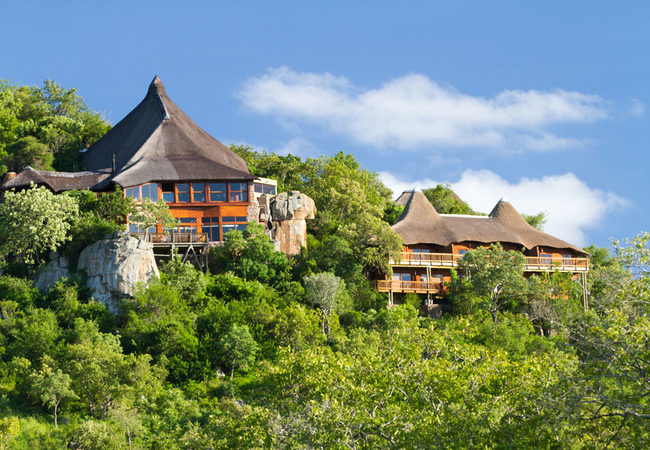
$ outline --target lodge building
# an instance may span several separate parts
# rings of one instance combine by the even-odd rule
[[[99,192],[112,190],[119,185],[128,197],[138,200],[149,198],[154,201],[163,199],[180,225],[168,234],[164,234],[162,229],[153,230],[152,239],[188,241],[222,241],[226,232],[233,229],[243,230],[248,222],[257,220],[256,193],[275,193],[277,183],[273,180],[261,180],[251,174],[242,158],[202,129],[179,108],[168,96],[161,80],[155,76],[144,99],[124,118],[82,155],[85,172],[48,172],[28,168],[17,175],[8,173],[1,190],[27,188],[32,183],[60,192],[73,189],[88,189]],[[144,232],[131,225],[131,233]]]
[[[423,300],[423,308],[436,315],[450,308],[446,298],[447,290],[446,284],[451,281],[451,270],[457,267],[459,259],[469,250],[499,242],[505,250],[522,251],[526,259],[524,276],[556,271],[573,273],[576,280],[582,277],[582,282],[588,269],[588,254],[582,249],[532,227],[525,220],[506,199],[499,201],[488,216],[439,214],[421,191],[413,190],[404,192],[396,201],[404,206],[404,211],[392,229],[403,237],[403,248],[401,253],[391,257],[392,276],[378,281],[378,290],[389,294],[389,306],[398,301],[407,293],[417,293]]]

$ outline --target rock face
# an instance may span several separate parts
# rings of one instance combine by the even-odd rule
[[[47,291],[59,281],[65,278],[69,277],[69,262],[67,258],[60,256],[58,252],[50,252],[50,260],[45,267],[39,271],[35,280],[34,285],[37,288],[42,291]]]
[[[274,221],[303,220],[315,218],[316,210],[314,200],[298,191],[290,191],[287,193],[282,193],[273,198],[270,203],[270,209],[273,222]]]
[[[271,239],[275,241],[277,250],[282,251],[288,255],[298,254],[301,247],[306,246],[306,220],[314,219],[316,212],[314,200],[298,191],[291,191],[272,197],[261,195],[259,201],[260,209],[259,220],[266,224]]]
[[[132,295],[137,282],[148,283],[155,277],[159,277],[159,272],[154,257],[152,244],[132,237],[127,234],[116,232],[110,238],[99,241],[85,248],[80,255],[78,265],[78,270],[85,270],[88,277],[86,285],[94,290],[93,298],[106,305],[111,312],[119,313],[119,300]]]

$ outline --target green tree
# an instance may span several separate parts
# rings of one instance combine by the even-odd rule
[[[110,408],[124,399],[150,395],[160,389],[165,374],[163,370],[151,365],[151,355],[124,355],[117,336],[100,332],[94,323],[78,319],[75,323],[75,340],[66,346],[62,366],[72,379],[72,389],[86,399],[89,411],[95,418],[103,419]]]
[[[455,214],[476,215],[476,213],[470,208],[468,204],[461,200],[453,191],[450,184],[446,183],[444,184],[439,184],[434,188],[425,189],[422,191],[427,198],[439,214]]]
[[[27,136],[16,141],[6,146],[7,156],[3,158],[2,163],[6,168],[7,171],[20,172],[28,166],[41,170],[52,170],[53,155],[49,151],[47,145],[40,142],[33,136]]]
[[[255,355],[259,349],[258,345],[251,335],[247,325],[243,325],[233,324],[230,329],[219,342],[219,346],[222,353],[231,368],[230,378],[232,381],[235,369],[243,371],[247,371],[255,360]]]
[[[322,327],[323,334],[327,337],[327,342],[331,343],[331,324],[332,314],[337,312],[338,308],[340,307],[339,302],[342,292],[345,288],[345,284],[341,279],[330,273],[325,272],[323,273],[310,275],[305,277],[303,281],[305,289],[305,296],[308,302],[317,306],[320,310],[323,316]]]
[[[265,233],[262,224],[249,223],[244,231],[232,230],[226,234],[226,239],[222,246],[217,247],[212,251],[216,267],[216,272],[231,272],[246,280],[256,280],[276,287],[288,282],[291,276],[291,268],[285,254],[281,252],[275,251],[274,245]]]
[[[8,450],[12,448],[10,444],[11,444],[13,440],[20,432],[20,425],[19,421],[17,417],[5,417],[0,419],[0,450]]]
[[[73,171],[80,170],[79,150],[89,147],[109,130],[110,126],[98,113],[91,111],[74,89],[67,89],[52,81],[46,79],[42,88],[26,86],[19,86],[0,80],[0,156],[4,165],[0,173],[6,172],[8,164],[19,170],[26,165],[34,165],[38,168]]]
[[[538,230],[543,231],[544,227],[548,220],[548,214],[545,210],[535,215],[521,214],[528,224],[534,228]]]
[[[455,278],[450,288],[450,297],[454,306],[461,300],[470,300],[472,308],[482,309],[490,313],[493,320],[495,336],[497,331],[498,313],[504,310],[516,310],[525,299],[528,284],[523,275],[523,270],[526,261],[524,256],[519,252],[513,251],[504,251],[500,244],[493,244],[488,248],[481,247],[467,252],[460,261],[458,271],[463,278]]]
[[[37,396],[48,408],[54,408],[54,418],[55,428],[58,428],[58,407],[62,400],[66,398],[79,398],[71,388],[71,380],[69,375],[62,372],[61,369],[53,370],[48,366],[44,364],[41,370],[34,375],[32,384],[34,389],[33,394]]]
[[[60,195],[55,195],[44,187],[36,187],[32,185],[30,189],[18,192],[11,191],[5,192],[5,202],[0,204],[0,259],[5,260],[11,256],[21,256],[28,264],[38,261],[40,253],[47,250],[55,250],[64,242],[69,239],[67,233],[78,213],[78,204],[70,197],[64,194]]]
[[[178,226],[178,220],[172,214],[168,206],[162,199],[155,202],[148,198],[135,204],[133,214],[129,219],[130,223],[137,225],[141,229],[145,229],[145,241],[151,229],[155,229],[158,224],[161,224],[164,232],[168,232],[169,229]]]

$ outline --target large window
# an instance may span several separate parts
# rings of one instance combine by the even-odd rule
[[[426,260],[427,258],[428,257],[421,255],[430,253],[430,249],[414,249],[412,250],[413,254],[413,260],[415,261]]]
[[[161,183],[162,198],[165,202],[172,203],[177,203],[234,202],[248,202],[249,198],[248,193],[248,183],[244,182],[184,182],[180,183]],[[135,198],[151,198],[156,201],[158,197],[158,186],[155,182],[149,185],[142,186],[142,192],[139,188],[131,188],[126,195]]]
[[[202,220],[202,233],[206,233],[210,242],[220,241],[219,222],[219,217],[204,217]]]
[[[255,192],[261,194],[276,195],[277,189],[278,188],[274,185],[269,185],[260,183],[256,183],[255,182],[254,187]]]
[[[411,274],[409,273],[393,273],[392,280],[395,281],[411,281]]]
[[[225,241],[226,237],[226,233],[233,230],[244,231],[247,226],[247,217],[243,216],[223,216],[222,219],[222,234]]]
[[[234,183],[229,183],[230,187],[230,201],[235,202],[244,202],[248,201],[248,184],[245,182],[241,183],[241,182]]]
[[[163,200],[166,202],[171,203],[175,202],[174,187],[174,183],[162,183],[161,185]]]
[[[205,202],[205,183],[192,183],[192,201],[195,202]]]
[[[541,256],[541,264],[544,265],[550,265],[552,262],[552,254],[543,253],[539,256]]]
[[[209,200],[212,202],[224,202],[227,200],[226,195],[226,183],[208,183],[209,191]]]
[[[125,196],[137,200],[149,198],[153,201],[158,201],[158,183],[149,183],[143,185],[129,188],[125,189]]]
[[[177,196],[177,202],[189,202],[190,200],[190,194],[189,183],[178,183],[176,184]]]

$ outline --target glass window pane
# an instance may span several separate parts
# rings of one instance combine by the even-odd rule
[[[146,185],[141,186],[142,194],[142,198],[150,198],[150,185],[148,184],[144,184]]]
[[[209,183],[209,188],[211,192],[224,192],[226,191],[226,187],[225,183]]]
[[[177,191],[180,192],[189,192],[189,183],[178,183],[177,186]]]
[[[236,228],[239,231],[244,231],[246,229],[247,225],[248,224],[239,224],[241,225],[237,225]]]
[[[228,232],[236,229],[236,225],[222,225],[222,231],[224,239],[226,239],[226,233]]]
[[[232,192],[231,190],[230,197],[230,201],[233,202],[244,202],[248,200],[247,192]]]
[[[150,197],[152,201],[158,201],[158,184],[156,183],[151,183],[150,186]]]
[[[235,222],[236,220],[234,216],[226,216],[222,217],[222,222]]]
[[[215,193],[211,192],[210,195],[210,201],[215,202],[225,202],[226,200],[226,194],[225,192],[221,193]]]
[[[189,192],[183,193],[179,192],[178,195],[178,202],[189,202],[190,198],[190,196]]]
[[[166,202],[174,202],[174,193],[172,192],[163,192],[163,200]]]
[[[201,191],[202,192],[196,192],[198,191],[194,190],[193,195],[193,201],[196,202],[205,202],[205,193]]]
[[[237,218],[236,216],[236,222],[248,222],[247,217],[242,216],[238,216]]]
[[[254,184],[254,189],[256,193],[263,193],[264,187],[264,185],[257,183]]]

